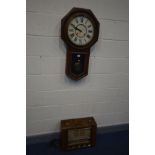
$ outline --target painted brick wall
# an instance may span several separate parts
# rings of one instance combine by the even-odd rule
[[[59,131],[59,123],[61,119],[72,118],[87,116],[94,116],[97,122],[98,126],[106,126],[118,124],[128,123],[128,104],[129,100],[128,95],[128,55],[129,57],[128,48],[128,0],[27,0],[27,135],[34,135],[55,132]],[[66,49],[64,44],[60,37],[60,26],[61,18],[73,7],[82,7],[91,9],[97,17],[100,23],[100,30],[99,41],[91,49],[91,53],[88,76],[77,82],[68,79],[65,74],[65,65]]]

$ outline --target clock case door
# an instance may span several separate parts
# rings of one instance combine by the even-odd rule
[[[89,52],[90,50],[88,49],[82,52],[80,50],[78,53],[78,51],[74,49],[70,49],[70,47],[67,51],[66,67],[66,75],[68,75],[71,79],[75,80],[79,80],[84,77],[88,74],[88,70],[89,60],[90,52]]]
[[[72,79],[75,80],[79,80],[87,75],[88,75],[89,58],[90,54],[90,48],[95,44],[98,39],[99,31],[99,23],[97,19],[91,10],[87,9],[79,8],[72,8],[70,12],[61,20],[61,36],[62,40],[66,43],[67,47],[67,51],[66,56],[67,56],[66,63],[66,75]],[[92,23],[94,27],[94,35],[91,41],[87,44],[82,46],[78,46],[72,43],[69,38],[68,35],[68,26],[71,20],[78,16],[83,16],[88,18]],[[79,59],[76,59],[77,54],[78,55],[80,55]]]

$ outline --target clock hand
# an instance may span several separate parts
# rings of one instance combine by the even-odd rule
[[[71,24],[74,29],[76,29],[75,25]]]
[[[75,27],[75,25],[71,24],[74,29],[79,31],[82,32],[82,30],[78,29],[80,28]]]
[[[80,29],[76,27],[76,30],[80,31],[81,32],[83,31],[81,30]]]

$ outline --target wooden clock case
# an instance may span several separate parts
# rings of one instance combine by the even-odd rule
[[[75,80],[79,80],[87,75],[88,75],[89,58],[90,54],[90,48],[97,42],[99,34],[99,23],[97,19],[90,9],[76,8],[72,8],[71,11],[68,12],[66,16],[62,18],[61,23],[61,36],[62,40],[66,43],[67,47],[66,64],[66,75],[72,79]],[[69,38],[67,32],[68,34],[68,26],[71,20],[78,16],[83,16],[88,18],[92,23],[94,27],[94,35],[91,41],[87,44],[82,46],[78,46],[72,43]],[[77,67],[76,66],[76,56],[78,56],[78,54],[81,58],[80,62],[81,60],[80,69]]]

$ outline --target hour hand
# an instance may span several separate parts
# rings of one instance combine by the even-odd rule
[[[81,32],[83,31],[81,30],[76,27],[76,31],[77,30]]]

